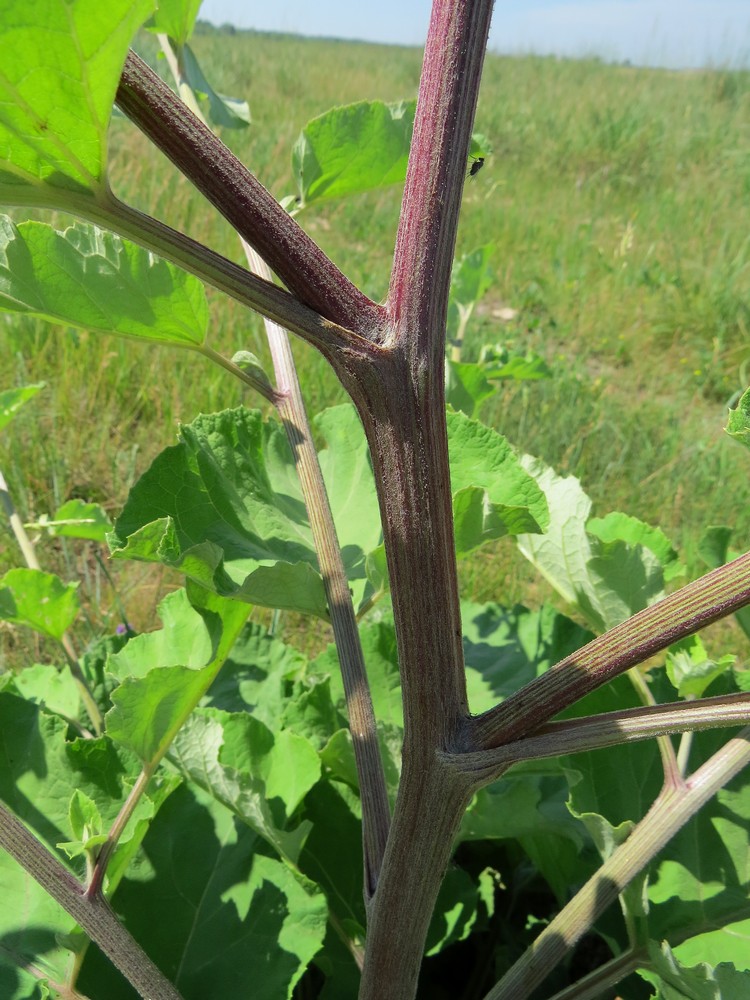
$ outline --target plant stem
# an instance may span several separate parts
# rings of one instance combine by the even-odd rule
[[[483,1000],[525,1000],[625,888],[646,866],[677,832],[713,795],[750,762],[750,727],[746,727],[715,754],[680,787],[666,784],[645,817],[633,830],[628,839],[607,858],[597,872],[541,933],[533,944],[486,996]]]
[[[117,95],[117,103],[123,111],[176,165],[224,216],[234,228],[261,256],[301,301],[332,321],[348,326],[367,336],[372,336],[383,326],[383,310],[351,283],[236,157],[138,56],[130,52],[126,61]]]
[[[12,530],[26,563],[29,568],[40,570],[41,566],[38,561],[34,547],[16,510],[9,492],[7,484],[1,469],[0,471],[0,501],[7,516]]]
[[[544,674],[494,708],[472,720],[470,725],[471,741],[477,748],[489,748],[509,743],[536,730],[539,726],[601,685],[681,638],[691,635],[707,625],[750,604],[750,552],[716,569],[623,622],[564,659]]]
[[[666,782],[680,783],[682,776],[677,760],[674,746],[670,737],[661,732],[656,738]],[[633,668],[627,672],[628,678],[635,689],[643,705],[655,707],[657,703],[651,690],[642,673],[638,670]]]
[[[403,770],[382,873],[369,915],[367,947],[359,1000],[411,1000],[415,994],[427,928],[459,824],[471,792],[470,783],[438,760],[440,751],[458,750],[468,714],[463,658],[445,418],[444,363],[447,299],[464,172],[492,6],[491,0],[435,0],[430,23],[387,308],[392,328],[384,345],[388,352],[374,362],[349,369],[330,359],[358,407],[370,447],[378,492],[391,587],[404,706]]]
[[[736,726],[750,721],[750,694],[733,694],[694,701],[673,703],[606,713],[562,722],[547,723],[526,738],[492,749],[454,754],[443,754],[442,759],[454,768],[475,779],[480,786],[498,778],[512,765],[522,761],[592,750],[666,736],[683,731],[695,731]],[[672,775],[666,775],[667,780],[673,780]]]
[[[632,948],[604,964],[580,980],[555,994],[548,1000],[601,1000],[602,996],[609,995],[606,991],[610,989],[644,963],[648,957],[643,949]]]
[[[165,977],[121,924],[107,903],[101,898],[89,899],[84,889],[51,852],[47,850],[6,807],[0,803],[0,845],[63,907],[110,959],[133,986],[143,1000],[182,1000],[178,991]]]
[[[375,890],[380,873],[390,825],[390,810],[383,766],[378,743],[375,718],[356,617],[333,518],[287,334],[279,325],[266,319],[265,323],[276,379],[276,408],[289,440],[307,511],[324,586],[343,680],[360,788],[363,818],[363,849],[365,876],[364,895],[368,905]],[[250,268],[270,280],[267,264],[245,243]]]
[[[157,765],[144,765],[143,768],[110,828],[107,839],[100,849],[86,892],[88,898],[93,899],[102,894],[103,882],[107,867],[118,841],[121,836],[141,797],[145,792],[152,777]]]

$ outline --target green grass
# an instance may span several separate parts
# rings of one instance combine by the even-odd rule
[[[475,316],[464,356],[469,360],[484,342],[500,341],[541,352],[555,372],[550,381],[508,387],[486,405],[483,416],[518,446],[581,478],[599,513],[620,508],[661,526],[679,546],[693,576],[703,571],[695,551],[705,524],[732,524],[736,549],[750,548],[750,490],[747,453],[721,433],[728,399],[750,381],[750,251],[746,207],[750,193],[750,72],[675,72],[608,66],[599,62],[488,56],[476,126],[493,144],[483,172],[467,183],[458,252],[494,241],[497,281]],[[134,479],[161,448],[173,441],[178,421],[242,401],[257,405],[246,391],[193,355],[57,330],[12,316],[0,319],[0,385],[46,380],[48,385],[0,441],[0,463],[23,517],[34,518],[74,495],[99,500],[114,516]],[[195,47],[217,90],[249,98],[253,126],[222,137],[278,198],[292,192],[291,147],[305,121],[335,104],[370,98],[397,100],[415,95],[422,56],[418,50],[277,36],[208,34],[195,37]],[[127,121],[112,123],[111,177],[117,194],[240,262],[241,252],[230,228]],[[344,271],[376,300],[385,296],[401,193],[395,189],[324,207],[299,219]],[[477,599],[534,601],[548,595],[506,542],[460,567],[466,590]],[[91,550],[42,541],[39,555],[46,568],[87,578],[92,633],[118,621],[117,608]],[[260,320],[213,293],[211,346],[229,354],[242,347],[266,355]],[[130,616],[139,628],[152,626],[155,598],[168,581],[153,569],[117,566],[113,570]],[[304,345],[298,348],[306,395],[313,411],[343,396],[326,364]],[[5,525],[0,528],[0,571],[19,561]],[[8,631],[8,654],[25,649],[23,638]],[[496,317],[501,305],[520,310],[511,324]]]

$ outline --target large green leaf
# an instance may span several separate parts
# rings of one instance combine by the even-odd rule
[[[0,216],[0,309],[39,317],[53,322],[99,332],[194,348],[203,342],[207,330],[208,310],[204,287],[195,277],[120,237],[79,221],[62,232],[45,223],[25,222],[17,226],[6,216]]]
[[[290,819],[300,801],[320,777],[320,762],[314,747],[304,738],[288,731],[274,733],[258,720],[244,713],[232,714],[213,709],[198,709],[179,732],[169,753],[169,758],[181,772],[234,812],[283,856],[295,863],[310,828],[308,821],[295,826]]]
[[[4,0],[0,21],[3,57],[0,67],[0,150],[0,202],[28,204],[43,203],[65,208],[67,192],[87,193],[102,192],[105,186],[106,148],[107,131],[119,77],[133,34],[154,8],[153,0],[113,0],[101,5],[88,0]]]
[[[45,386],[45,383],[36,383],[0,392],[0,431],[12,420],[19,409],[30,399]]]
[[[77,719],[81,710],[81,702],[80,689],[69,670],[63,669],[47,664],[36,664],[25,668],[13,676],[13,688],[24,698],[39,705],[52,713],[59,714],[66,719]]]
[[[216,676],[245,623],[249,610],[245,604],[220,598],[191,584],[192,605],[186,592],[176,592],[165,599],[159,608],[164,624],[163,630],[136,637],[108,661],[109,670],[124,678],[123,683],[112,692],[111,699],[114,706],[106,716],[107,732],[110,737],[136,754],[146,763],[152,766],[161,759],[179,729],[196,706]]]
[[[201,417],[181,429],[181,443],[162,452],[132,491],[111,538],[115,555],[162,562],[175,567],[218,594],[268,606],[327,616],[326,600],[293,459],[285,433],[275,421],[264,422],[257,411],[238,409]],[[380,541],[380,530],[361,428],[352,407],[338,407],[321,415],[320,426],[329,439],[321,457],[328,482],[332,507],[342,538],[344,562],[357,605],[371,589],[365,574],[365,552]]]
[[[734,923],[729,923],[717,930],[694,936],[674,948],[674,953],[683,964],[691,965],[704,960],[706,956],[711,956],[712,963],[731,962],[738,968],[750,971],[750,917],[748,919]]]
[[[516,839],[561,901],[565,898],[572,883],[589,873],[592,858],[580,856],[585,833],[567,811],[568,783],[560,767],[554,762],[542,761],[513,769],[506,778],[480,791],[475,797],[465,817],[461,832],[462,839],[499,840]],[[492,603],[482,605],[461,602],[469,709],[475,714],[487,711],[587,642],[592,635],[548,605],[534,612],[521,606],[508,609]]]
[[[621,523],[610,520],[594,524],[594,531],[601,531],[604,537],[598,537],[588,530],[591,502],[575,477],[559,477],[539,460],[524,456],[523,466],[535,479],[546,495],[551,515],[549,527],[544,535],[521,535],[518,540],[519,548],[566,601],[578,608],[596,631],[603,631],[614,626],[663,596],[664,574],[660,557],[665,558],[663,549],[657,555],[647,546],[652,538],[645,525],[638,544],[632,545],[622,539]],[[627,519],[629,532],[633,530],[632,519]],[[614,539],[606,537],[610,528]],[[674,564],[670,555],[668,565]]]
[[[294,146],[292,166],[298,188],[300,207],[314,202],[356,193],[404,181],[412,134],[415,102],[411,101],[389,105],[380,101],[364,102],[335,108],[308,122]]]
[[[210,688],[204,700],[205,705],[232,712],[247,711],[270,728],[275,728],[287,707],[288,689],[305,674],[307,658],[293,647],[272,636],[261,626],[255,623],[248,623],[235,644],[221,672]]]
[[[543,531],[549,521],[547,502],[537,483],[522,467],[521,462],[505,439],[495,431],[461,413],[449,411],[447,415],[449,451],[457,554],[463,555],[487,541],[507,535]]]
[[[166,803],[145,838],[143,859],[122,883],[116,897],[116,906],[130,930],[187,1000],[252,996],[253,1000],[288,1000],[301,974],[322,945],[326,928],[327,906],[320,891],[281,862],[264,855],[261,838],[203,792],[185,787],[177,791]],[[132,1000],[134,994],[99,952],[90,950],[78,986],[87,995],[115,1000]]]
[[[361,580],[364,575],[364,555],[375,549],[383,540],[379,510],[369,452],[361,423],[354,407],[349,404],[326,408],[314,418],[314,425],[326,443],[318,455],[335,522],[340,545],[350,579]]]
[[[23,625],[60,641],[77,617],[80,607],[77,595],[78,584],[64,584],[58,576],[35,569],[17,568],[8,571],[0,581],[0,619]]]

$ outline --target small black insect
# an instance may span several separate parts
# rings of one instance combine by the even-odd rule
[[[470,177],[474,177],[483,167],[486,159],[482,156],[479,157],[474,157],[473,162],[470,168],[469,175]]]

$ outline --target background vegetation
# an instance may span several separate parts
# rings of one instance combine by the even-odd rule
[[[745,455],[722,432],[727,404],[750,380],[750,239],[745,208],[750,192],[750,72],[676,72],[541,58],[501,58],[488,56],[476,126],[494,148],[481,173],[467,181],[458,253],[493,241],[496,279],[470,329],[464,360],[472,360],[483,342],[500,342],[541,353],[554,371],[552,380],[512,385],[487,404],[482,416],[517,446],[582,479],[599,515],[618,508],[662,527],[680,549],[692,577],[703,570],[698,547],[706,524],[730,524],[736,549],[750,548],[750,483]],[[23,517],[32,521],[73,496],[100,501],[114,516],[135,479],[164,445],[173,442],[177,423],[246,399],[230,378],[193,357],[155,348],[80,335],[4,314],[0,318],[0,388],[44,380],[48,385],[0,441],[0,463]],[[421,60],[420,50],[256,34],[203,32],[193,39],[197,53],[217,90],[249,98],[254,120],[249,129],[223,137],[278,198],[293,192],[290,149],[305,121],[335,104],[374,98],[397,100],[415,96]],[[116,119],[113,172],[119,196],[241,261],[233,232],[128,122]],[[401,191],[397,189],[329,205],[299,219],[347,274],[375,299],[384,298]],[[467,598],[531,603],[548,595],[508,541],[482,551],[461,567]],[[69,579],[83,578],[92,635],[111,628],[123,617],[94,549],[56,539],[40,544],[41,565]],[[174,583],[153,567],[119,563],[112,570],[128,618],[137,629],[152,627],[156,599]],[[239,347],[266,354],[259,320],[246,317],[235,303],[213,295],[213,346],[231,355]],[[343,397],[325,363],[304,345],[295,346],[311,411]],[[27,659],[35,640],[3,624],[1,657]],[[7,525],[0,522],[0,574],[20,561]],[[733,631],[731,649],[748,660],[747,641]],[[322,632],[296,638],[313,647],[328,637]]]

